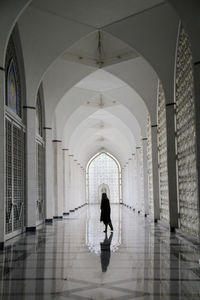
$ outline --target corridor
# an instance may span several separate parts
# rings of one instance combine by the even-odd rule
[[[174,299],[188,299],[195,300],[200,299],[200,267],[199,262],[200,248],[178,235],[169,232],[169,230],[122,205],[112,203],[112,219],[114,227],[113,235],[108,231],[107,240],[105,237],[103,224],[99,222],[99,205],[88,205],[63,218],[63,220],[55,220],[50,224],[42,227],[35,233],[28,232],[6,242],[4,250],[0,253],[1,261],[1,272],[0,299],[30,300],[35,299],[45,300],[58,299],[101,299],[136,299],[141,300]]]

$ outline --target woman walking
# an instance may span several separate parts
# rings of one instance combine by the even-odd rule
[[[106,234],[107,230],[107,226],[109,225],[112,232],[113,230],[113,228],[110,216],[111,211],[110,207],[110,203],[106,193],[104,193],[102,194],[101,207],[101,214],[100,221],[104,221],[103,222],[105,226],[105,229],[104,231]]]

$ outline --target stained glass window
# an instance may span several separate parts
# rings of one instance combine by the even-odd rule
[[[13,60],[11,60],[8,71],[7,84],[7,99],[9,108],[17,114],[17,89],[16,78],[16,74]]]
[[[109,199],[111,203],[119,203],[120,199],[120,188],[121,190],[120,181],[120,166],[118,162],[109,154],[104,152],[98,154],[89,162],[87,176],[88,174],[88,197],[89,203],[100,203],[102,192],[106,192]]]
[[[18,62],[18,59],[16,55],[15,47],[14,42],[12,37],[11,35],[8,45],[7,49],[5,66],[6,72],[6,104],[9,108],[12,111],[21,118],[22,118],[22,101],[21,84],[21,80]]]

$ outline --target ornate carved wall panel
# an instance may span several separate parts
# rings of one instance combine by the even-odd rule
[[[152,161],[152,146],[151,129],[151,122],[149,114],[147,117],[147,159],[148,177],[148,183],[149,207],[149,213],[152,217],[154,214],[154,210],[153,193],[153,178]]]
[[[197,176],[195,146],[195,133],[196,135],[195,124],[194,91],[193,67],[191,47],[188,36],[182,26],[180,29],[177,51],[176,72],[176,120],[177,142],[177,158],[178,180],[179,211],[180,216],[179,223],[181,229],[196,236],[198,235],[198,222],[197,189]]]
[[[166,124],[166,111],[165,100],[164,91],[161,83],[159,81],[158,92],[158,153],[159,169],[159,173],[160,195],[160,218],[165,222],[169,223],[169,205],[168,184],[168,178],[167,157],[167,145]]]

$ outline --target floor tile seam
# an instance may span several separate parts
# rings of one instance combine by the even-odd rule
[[[128,260],[133,259],[133,260],[137,258],[139,262],[140,261],[144,261],[148,262],[155,261],[162,261],[162,259],[163,257],[152,258],[148,258],[135,256],[126,255],[128,256],[127,258],[125,257],[122,258],[120,254],[127,254],[125,253],[121,253],[119,254],[115,252],[111,253],[111,254],[113,257],[113,259],[118,259],[118,255],[120,258],[120,260],[124,261]],[[76,257],[80,254],[78,253],[76,254],[72,254],[76,256],[74,257],[72,257],[68,256],[67,258],[57,257],[44,257],[30,257],[30,255],[27,259],[27,261],[40,261],[40,260],[44,261],[48,261],[53,259],[66,261],[66,260],[74,258],[76,258],[80,260],[86,259],[88,258],[80,257]],[[180,259],[173,255],[175,257],[171,257],[167,260],[170,262],[179,261],[184,263],[191,262],[198,262],[198,260],[184,259],[182,258]],[[24,261],[26,260],[26,258],[24,259],[20,258],[18,259],[16,258],[12,260],[13,262]],[[10,260],[5,260],[7,261],[0,262],[0,264],[10,263]],[[96,252],[91,252],[93,253],[89,253],[95,255],[92,257],[98,257],[100,256],[94,253]],[[165,258],[166,260],[166,256],[164,256]],[[100,254],[100,252],[97,253]]]
[[[132,266],[128,267],[121,267],[120,265],[120,270],[121,269],[130,269],[134,270],[149,271],[160,271],[161,273],[162,269],[160,268],[154,268],[156,267],[151,268],[145,267],[141,269],[141,266],[135,267]],[[166,268],[165,266],[165,271],[169,271],[174,270],[174,271],[176,270],[181,272],[182,271],[190,271],[192,272],[195,267],[194,265],[193,267],[189,268],[182,268],[180,269],[179,267],[175,268],[177,267]],[[45,269],[50,270],[61,270],[66,269],[66,267],[74,268],[74,266],[72,266],[68,265],[68,266],[61,267],[57,267],[45,266]],[[29,265],[28,270],[44,270],[44,268],[42,267],[30,267]],[[24,270],[24,268],[22,267],[18,267],[17,270]],[[11,265],[10,269],[14,270]],[[80,266],[78,266],[76,267],[81,269]],[[200,269],[199,265],[197,269]],[[93,268],[97,268],[95,267],[90,267]],[[115,267],[118,269],[119,267]],[[86,267],[81,267],[84,268]]]
[[[23,260],[16,260],[15,263],[24,262],[28,263],[35,262],[35,261],[38,262],[44,261],[44,259],[40,258],[42,259],[33,260],[35,259]],[[157,259],[152,260],[148,260],[138,259],[137,257],[137,262],[148,263],[155,262],[155,263],[160,262],[162,261]],[[167,262],[169,263],[177,262],[188,263],[194,263],[198,264],[198,261],[181,261],[177,259],[172,259]],[[64,263],[68,261],[68,259],[57,258],[56,261],[57,262],[62,262]],[[72,261],[85,261],[85,259],[74,258],[74,259],[71,258]],[[53,259],[45,259],[45,262],[55,262],[55,259],[51,258]],[[131,261],[128,259],[121,259],[120,262]],[[96,255],[97,258],[100,258],[98,257],[100,256]],[[163,261],[162,264],[164,264]],[[134,258],[133,259],[134,261]]]
[[[154,296],[158,297],[162,296],[173,297],[180,296],[180,294],[168,293],[159,293],[149,292],[145,292],[143,296],[139,296],[135,295],[137,291],[130,293],[128,293],[128,295],[121,296],[113,298],[107,298],[107,300],[114,300],[112,299],[119,300],[127,300],[138,299],[145,296]],[[5,296],[17,297],[19,296],[23,297],[24,296],[43,296],[44,298],[44,293],[37,293],[31,292],[33,293],[28,292],[30,293],[0,293],[0,295]],[[68,291],[64,292],[63,291],[63,295],[65,293],[70,296],[70,299],[73,296],[75,296],[74,300],[75,299],[85,300],[90,299],[95,299],[93,298],[85,298],[84,296],[80,296],[82,298],[77,298],[78,295],[74,294],[76,293],[66,292]],[[199,300],[199,294],[187,294],[185,293],[181,296],[188,297],[198,297],[197,300]],[[45,296],[50,296],[55,294],[52,292],[45,292]],[[194,300],[197,298],[192,298],[192,300]],[[65,298],[66,300],[66,296],[62,296]],[[180,298],[176,299],[179,300]],[[62,292],[59,293],[62,294]],[[145,298],[141,299],[142,300]]]
[[[172,281],[174,282],[178,281],[179,282],[200,282],[200,278],[193,279],[189,279],[177,278],[179,279],[173,278],[148,278],[141,277],[137,278],[132,278],[131,282],[132,281],[138,281],[138,280],[142,282],[143,281],[151,281],[168,282]],[[66,279],[61,278],[49,277],[51,278],[45,277],[39,277],[41,278],[36,277],[32,277],[30,278],[6,278],[2,280],[5,281],[33,281],[31,280],[40,281],[47,281],[51,280],[53,281],[60,280],[58,281],[63,281]],[[70,281],[69,278],[67,281],[71,282]],[[116,283],[111,283],[114,284]],[[91,282],[90,283],[91,285]]]

